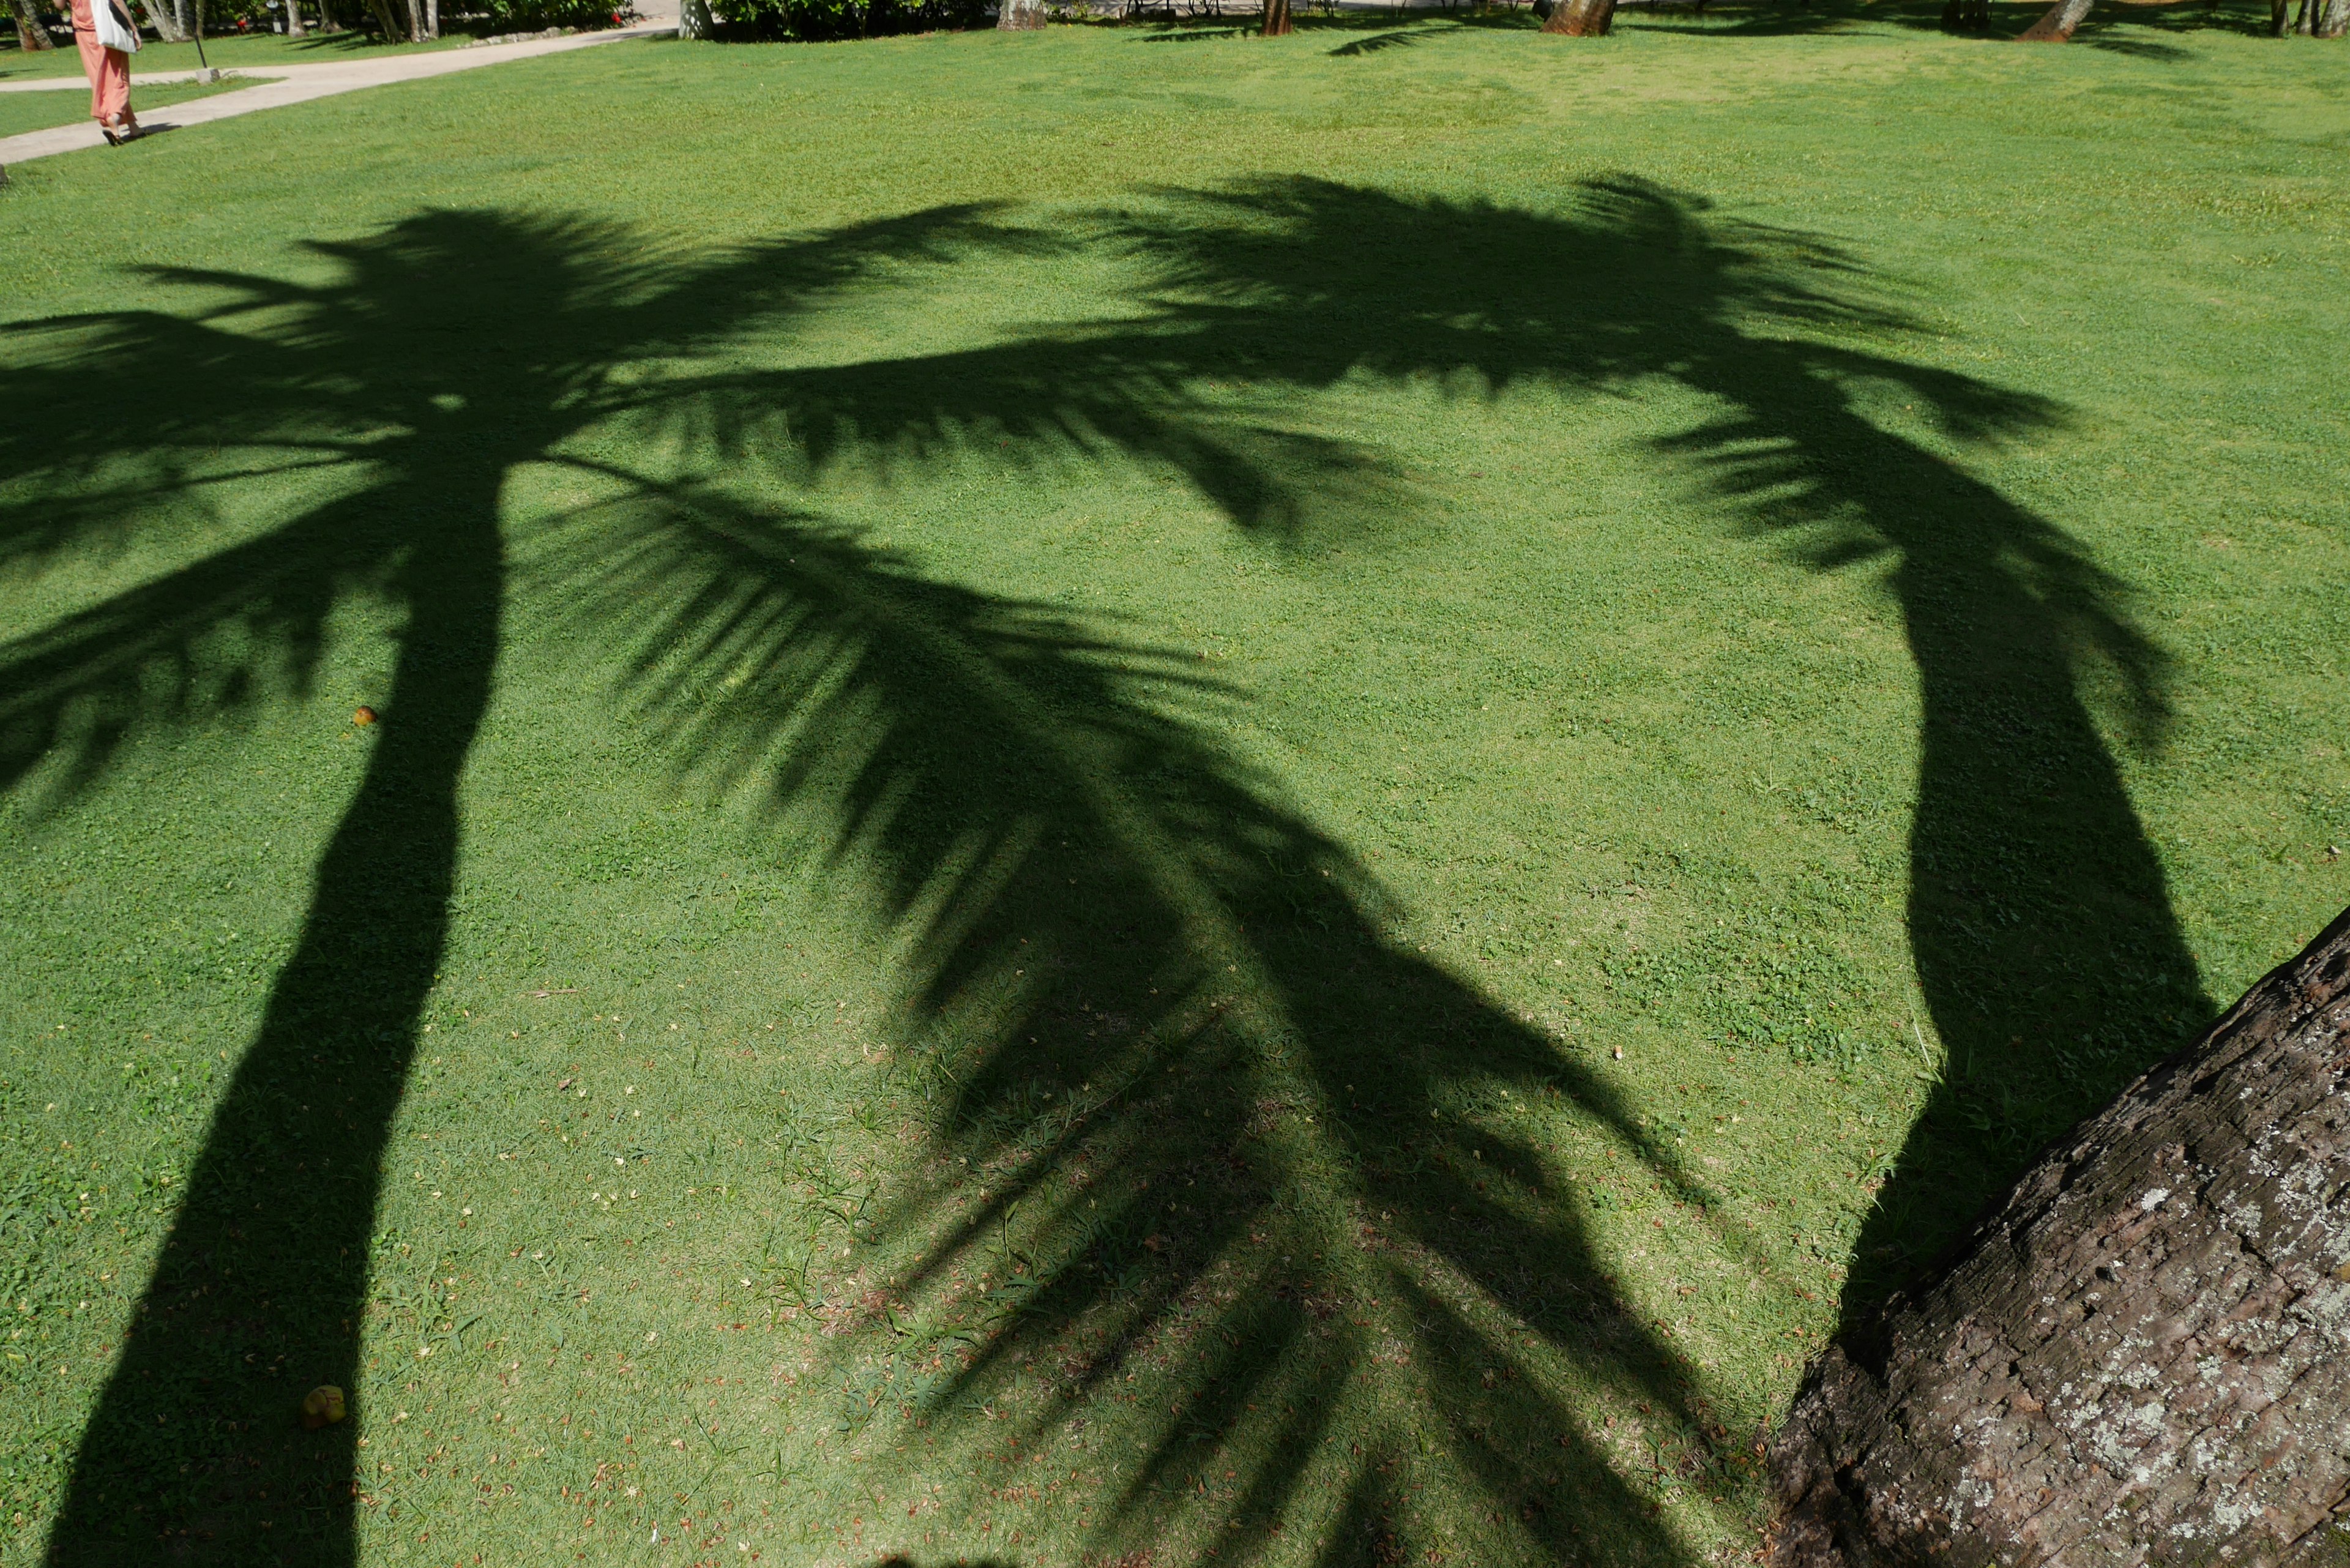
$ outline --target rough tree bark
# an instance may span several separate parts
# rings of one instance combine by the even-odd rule
[[[2350,1561],[2350,911],[2297,958],[2269,975],[2191,1047],[2146,1075],[2042,1158],[1934,1280],[1849,1327],[1813,1367],[1771,1454],[1784,1513],[1773,1550],[1779,1568],[2140,1567],[2149,1563],[2312,1564]]]
[[[2317,36],[2322,38],[2340,39],[2350,34],[2350,0],[2327,0],[2317,25]]]
[[[10,13],[16,27],[20,49],[29,52],[51,49],[57,47],[39,19],[31,0],[9,0]]]
[[[1574,36],[1600,36],[1610,31],[1617,0],[1559,0],[1544,22],[1541,31],[1547,34]]]
[[[1002,30],[1025,30],[1041,29],[1045,25],[1044,0],[1000,0],[998,28]]]
[[[288,36],[300,37],[306,36],[307,26],[301,12],[300,0],[284,0],[284,4]]]
[[[1293,31],[1289,0],[1263,0],[1263,15],[1260,36],[1285,36]]]

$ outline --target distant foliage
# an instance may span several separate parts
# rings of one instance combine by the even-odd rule
[[[474,0],[464,7],[463,30],[492,36],[513,32],[567,26],[588,32],[639,21],[639,13],[629,0]],[[443,29],[452,30],[449,0],[443,0]]]
[[[986,25],[989,17],[982,0],[714,0],[712,7],[719,37],[733,40],[824,41],[939,30],[966,29]]]

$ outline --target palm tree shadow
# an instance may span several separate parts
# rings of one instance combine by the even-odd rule
[[[1522,216],[1485,213],[1397,213],[1379,198],[1343,193],[1295,221],[1325,244],[1295,262],[1328,300],[1348,294],[1339,236],[1386,221],[1391,244],[1435,245],[1437,223],[1463,224],[1462,253],[1494,259],[1468,291],[1486,303],[1476,348],[1423,350],[1426,362],[1476,366],[1492,385],[1531,375],[1571,386],[1620,385],[1663,375],[1720,401],[1723,414],[1665,446],[1772,528],[1800,530],[1803,557],[1822,570],[1885,556],[1919,679],[1922,758],[1911,846],[1910,938],[1920,989],[1951,1060],[1865,1226],[1845,1303],[1856,1314],[1948,1246],[2036,1150],[2176,1045],[2211,1008],[2169,905],[2162,873],[2084,689],[2117,688],[2116,723],[2128,744],[2158,747],[2168,724],[2167,661],[2127,614],[2129,592],[2060,528],[1862,411],[1869,389],[1896,387],[1957,441],[1979,442],[2054,422],[2060,411],[2030,398],[1859,347],[1915,330],[1850,257],[1812,237],[1713,218],[1700,202],[1621,180],[1587,187],[1578,223],[1536,237]],[[1600,314],[1545,306],[1550,278],[1623,278]],[[1439,301],[1371,300],[1387,319],[1437,327]],[[1375,339],[1365,358],[1402,369],[1412,362],[1409,327]],[[1325,319],[1300,324],[1326,341],[1347,338]],[[1287,191],[1259,206],[1295,211]]]
[[[1247,1555],[1306,1529],[1322,1560],[1387,1563],[1419,1543],[1422,1483],[1490,1503],[1493,1551],[1679,1562],[1688,1549],[1557,1382],[1558,1372],[1655,1409],[1661,1432],[1720,1470],[1702,1376],[1631,1309],[1547,1153],[1492,1106],[1503,1096],[1564,1102],[1681,1192],[1703,1196],[1602,1075],[1402,944],[1377,879],[1215,738],[1235,693],[1131,630],[945,584],[809,514],[751,507],[704,476],[740,462],[914,472],[1004,443],[1029,462],[1144,461],[1173,466],[1234,520],[1295,550],[1409,512],[1409,487],[1359,447],[1233,412],[1203,389],[1244,385],[1278,398],[1366,377],[1485,398],[1519,385],[1591,392],[1670,379],[1724,410],[1666,449],[1829,566],[1884,556],[1919,670],[1924,753],[1912,853],[1911,933],[1921,991],[1954,1060],[1870,1220],[1846,1301],[1855,1311],[1950,1237],[1952,1191],[1989,1197],[2043,1137],[2172,1039],[2200,1000],[2154,859],[2080,686],[2084,659],[2116,669],[2145,736],[2159,734],[2163,670],[2113,583],[2059,530],[1862,413],[1856,389],[1892,382],[1970,440],[2050,420],[2030,399],[1842,343],[1904,330],[1856,261],[1812,237],[1730,222],[1680,193],[1617,180],[1545,214],[1290,180],[1163,201],[1064,240],[1121,252],[1142,277],[1134,315],[948,354],[780,370],[733,369],[723,349],[862,281],[874,263],[1036,244],[985,214],[945,211],[704,262],[665,255],[614,230],[438,213],[340,251],[335,285],[201,279],[290,327],[111,317],[0,389],[61,417],[0,520],[0,550],[33,558],[87,542],[216,447],[251,452],[254,472],[347,464],[358,493],[0,650],[0,742],[11,780],[87,781],[140,726],[301,685],[340,597],[381,593],[409,618],[369,773],[321,863],[308,923],[220,1114],[49,1540],[57,1563],[263,1553],[249,1487],[299,1500],[319,1562],[350,1558],[348,1429],[290,1433],[291,1403],[322,1366],[349,1378],[378,1169],[447,923],[458,774],[489,694],[508,597],[562,607],[699,786],[757,794],[843,875],[879,889],[902,935],[905,1066],[947,1106],[934,1155],[891,1219],[922,1245],[899,1290],[952,1398],[1006,1387],[1024,1360],[1057,1368],[1028,1417],[1036,1430],[1146,1366],[1180,1385],[1170,1410],[1131,1413],[1140,1446],[1099,1529],[1103,1547],[1147,1548],[1209,1453],[1232,1469],[1230,1540]],[[569,462],[620,496],[546,523],[510,566],[497,485],[520,462]],[[681,480],[569,450],[567,436],[604,420],[635,420],[690,453]],[[144,425],[88,396],[137,361],[155,406]],[[96,473],[111,488],[63,520],[39,498],[83,494]],[[616,369],[683,358],[691,369],[648,383]],[[153,365],[202,364],[206,400]],[[1391,266],[1397,254],[1458,257],[1443,273]],[[446,315],[452,275],[477,314]],[[1617,280],[1596,309],[1579,279]]]
[[[952,1386],[984,1392],[1045,1355],[1072,1369],[1037,1428],[1162,1349],[1208,1303],[1230,1332],[1168,1419],[1151,1424],[1127,1520],[1163,1519],[1142,1501],[1205,1440],[1253,1456],[1236,1508],[1256,1549],[1298,1500],[1346,1498],[1378,1532],[1403,1528],[1390,1477],[1416,1426],[1452,1435],[1459,1486],[1513,1499],[1535,1552],[1605,1535],[1662,1560],[1678,1549],[1587,1438],[1566,1433],[1558,1467],[1497,1438],[1496,1372],[1517,1376],[1523,1430],[1571,1424],[1507,1348],[1530,1325],[1552,1352],[1703,1428],[1700,1389],[1666,1346],[1633,1322],[1535,1151],[1442,1114],[1472,1085],[1558,1094],[1637,1147],[1626,1109],[1604,1080],[1388,938],[1382,895],[1360,867],[1186,728],[1134,720],[1171,707],[1063,668],[920,726],[941,736],[985,711],[971,745],[1041,760],[1000,782],[957,780],[969,843],[938,840],[910,858],[899,902],[931,979],[909,992],[908,1034],[931,1036],[959,1128],[948,1149],[985,1178],[985,1200],[966,1207],[953,1166],[897,1215],[933,1241],[903,1286],[961,1327],[980,1315],[951,1282],[985,1281],[1001,1310]],[[2158,745],[2166,716],[2164,660],[2126,616],[2127,591],[2059,529],[1864,411],[1868,389],[1892,384],[1962,441],[2050,424],[2050,405],[1864,347],[1915,329],[1851,257],[1812,237],[1717,218],[1699,202],[1629,180],[1596,183],[1559,217],[1285,180],[1207,195],[1170,192],[1165,214],[1112,225],[1102,238],[1141,262],[1152,315],[1107,329],[908,363],[851,367],[772,395],[800,409],[813,447],[835,426],[926,443],[970,421],[1024,434],[1117,431],[1198,383],[1316,389],[1365,375],[1488,397],[1518,383],[1591,391],[1669,378],[1727,411],[1663,448],[1827,570],[1882,556],[1918,671],[1922,761],[1911,852],[1910,933],[1920,992],[1951,1059],[1866,1224],[1844,1299],[1853,1319],[1936,1255],[2046,1140],[2168,1049],[2207,1008],[2154,856],[2085,691],[2100,666],[2117,676],[2120,727],[2133,744]],[[1331,1395],[1386,1345],[1411,1347],[1379,1412]],[[1341,1431],[1366,1451],[1334,1477],[1315,1456]],[[1440,279],[1385,265],[1401,254],[1460,257]],[[1569,1506],[1533,1510],[1577,1465],[1590,1477]],[[694,744],[722,754],[743,742],[696,728]],[[1618,280],[1599,307],[1572,280]],[[913,384],[954,389],[925,405],[903,394]]]
[[[46,414],[41,430],[0,436],[18,481],[0,515],[0,558],[26,567],[125,541],[126,524],[213,487],[307,469],[338,472],[349,493],[0,647],[0,784],[68,802],[140,731],[303,695],[320,662],[329,617],[354,597],[386,600],[405,620],[367,769],[319,861],[304,928],[216,1114],[115,1369],[88,1424],[47,1547],[51,1562],[251,1561],[293,1550],[310,1562],[350,1561],[354,1424],[302,1434],[292,1420],[304,1387],[352,1385],[380,1168],[445,939],[459,833],[456,787],[491,694],[508,586],[498,494],[506,472],[640,396],[609,378],[615,367],[781,319],[851,283],[879,260],[941,255],[987,226],[970,210],[942,210],[909,220],[681,265],[608,227],[470,213],[426,213],[368,241],[326,249],[341,275],[317,287],[227,275],[168,275],[225,300],[187,319],[142,311],[18,329],[37,348],[0,381]]]

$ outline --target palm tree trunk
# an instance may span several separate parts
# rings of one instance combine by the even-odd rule
[[[2058,0],[2035,24],[2020,36],[2018,41],[2068,42],[2078,26],[2090,15],[2094,0]],[[2284,0],[2275,0],[2281,5]]]
[[[1261,32],[1263,36],[1274,36],[1287,35],[1292,31],[1292,25],[1289,0],[1264,0],[1263,18]]]
[[[16,26],[20,49],[26,52],[53,49],[57,46],[36,15],[30,0],[10,0],[10,11]]]
[[[306,36],[306,25],[300,10],[300,0],[284,0],[287,35],[291,37],[300,37]]]
[[[1578,37],[1605,36],[1611,28],[1617,0],[1562,0],[1555,7],[1541,30],[1547,34]]]
[[[2226,1542],[2241,1563],[2316,1563],[2342,1538],[2328,1518],[2350,1475],[2339,1441],[2303,1439],[2350,1423],[2350,1316],[2303,1304],[2341,1298],[2340,1215],[2324,1210],[2350,1172],[2350,1133],[2341,1116],[2344,1031],[2350,1026],[2350,912],[2296,959],[2272,972],[2192,1047],[2155,1069],[2045,1154],[1936,1279],[1847,1327],[1814,1366],[1777,1443],[1775,1478],[1791,1511],[1770,1559],[1780,1568],[2066,1560],[2160,1562],[2178,1541]],[[2127,1409],[2127,1449],[2114,1435]]]
[[[157,0],[141,0],[141,10],[161,38],[165,42],[177,43],[188,41],[189,34],[181,25],[171,6]]]

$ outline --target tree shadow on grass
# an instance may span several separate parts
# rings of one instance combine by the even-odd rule
[[[1033,1440],[1087,1405],[1118,1438],[1098,1548],[1395,1563],[1463,1521],[1482,1551],[1538,1561],[1684,1562],[1693,1546],[1656,1508],[1666,1478],[1731,1487],[1738,1460],[1698,1373],[1610,1276],[1575,1193],[1514,1105],[1560,1101],[1702,1212],[1713,1195],[1647,1136],[1613,1081],[1403,944],[1378,881],[1218,739],[1233,692],[1128,629],[944,583],[806,513],[753,506],[713,475],[944,469],[1002,452],[1028,465],[1138,461],[1178,471],[1238,524],[1295,551],[1409,514],[1409,490],[1371,453],[1275,417],[1296,393],[1366,378],[1483,399],[1513,387],[1627,393],[1670,382],[1720,410],[1659,452],[1794,537],[1819,570],[1881,557],[1918,667],[1924,732],[1909,913],[1920,986],[1953,1061],[1870,1220],[1846,1306],[1873,1300],[2057,1129],[2168,1044],[2203,1006],[2153,857],[2081,689],[2095,666],[2142,735],[2159,733],[2162,667],[2106,578],[2064,534],[1865,410],[1889,387],[1963,441],[2046,423],[2046,405],[1881,351],[1908,324],[1835,248],[1632,180],[1596,183],[1545,214],[1291,180],[1159,201],[1058,238],[1125,256],[1140,282],[1126,316],[951,353],[812,368],[739,369],[731,354],[892,265],[1038,244],[977,213],[943,212],[699,263],[661,256],[631,234],[493,215],[434,214],[337,250],[334,284],[209,276],[231,304],[208,317],[136,314],[58,327],[53,353],[0,376],[16,404],[53,410],[0,513],[0,555],[28,559],[86,546],[161,496],[246,474],[343,467],[356,493],[0,649],[0,729],[12,777],[84,781],[137,725],[298,688],[339,597],[380,593],[410,618],[376,754],[321,867],[307,925],[224,1105],[49,1540],[59,1564],[148,1558],[349,1560],[349,1438],[286,1429],[312,1368],[351,1373],[377,1170],[446,926],[459,771],[488,697],[504,602],[566,616],[699,787],[754,794],[839,874],[882,893],[902,950],[905,1066],[946,1106],[934,1152],[890,1218],[920,1256],[851,1313],[945,1374],[906,1399],[951,1422],[961,1398],[1003,1397]],[[527,526],[511,565],[498,484],[518,462],[569,463],[613,497]],[[1648,1408],[1656,1474],[1640,1475],[1587,1420],[1597,1397]],[[601,421],[684,455],[661,473],[565,441]],[[1118,1413],[1126,1376],[1148,1372],[1173,1399]],[[261,1490],[296,1528],[265,1535]]]
[[[1437,36],[1457,30],[1459,24],[1439,22],[1414,27],[1393,28],[1356,37],[1327,51],[1332,57],[1357,57],[1400,47],[1415,47]]]
[[[1690,1197],[1708,1194],[1638,1131],[1612,1083],[1399,943],[1377,881],[1214,743],[1211,691],[1174,656],[1082,649],[1077,628],[875,607],[889,624],[961,628],[861,703],[939,749],[932,763],[889,761],[834,784],[838,821],[889,820],[884,872],[912,960],[904,1024],[952,1109],[941,1159],[891,1221],[930,1238],[922,1260],[871,1303],[927,1324],[892,1360],[951,1367],[944,1395],[1021,1409],[1031,1444],[1132,1375],[1178,1378],[1167,1413],[1130,1413],[1116,1440],[1138,1445],[1103,1549],[1147,1549],[1183,1521],[1244,1557],[1275,1552],[1284,1529],[1371,1557],[1428,1542],[1437,1496],[1493,1528],[1482,1549],[1554,1560],[1592,1549],[1662,1562],[1684,1551],[1551,1377],[1663,1407],[1659,1427],[1684,1437],[1708,1428],[1702,1383],[1607,1278],[1571,1189],[1506,1118],[1509,1098],[1560,1096]],[[1284,459],[1284,434],[1196,400],[1211,386],[1272,400],[1367,379],[1485,399],[1514,386],[1627,393],[1667,381],[1711,398],[1722,414],[1660,449],[1773,528],[1800,529],[1798,556],[1822,570],[1881,559],[1917,659],[1924,722],[1909,917],[1921,992],[1953,1059],[1868,1222],[1845,1304],[1856,1313],[1939,1250],[2046,1137],[2100,1102],[2205,1009],[2150,850],[2082,689],[2106,676],[2125,730],[2153,744],[2164,722],[2162,660],[2125,614],[2126,592],[2063,533],[1865,410],[1890,388],[1962,442],[2047,425],[2052,406],[1880,351],[1911,324],[1869,296],[1864,269],[1816,239],[1716,217],[1695,200],[1627,180],[1586,187],[1564,213],[1538,214],[1290,179],[1208,195],[1170,192],[1156,215],[1107,221],[1089,240],[1133,261],[1139,311],[1119,320],[957,353],[746,379],[723,395],[781,410],[811,461],[932,461],[966,442],[1170,455],[1240,524],[1310,540],[1306,497],[1347,471],[1328,449]],[[752,558],[653,571],[729,585],[724,605],[685,608],[631,672],[674,747],[799,805],[817,758],[774,747],[810,701],[789,609],[796,587],[766,588]],[[692,647],[724,647],[753,676],[735,712],[686,701]],[[599,564],[629,549],[589,535],[566,591],[595,619]],[[672,520],[637,514],[597,523],[679,546]],[[1358,523],[1409,502],[1379,481],[1357,500]],[[1056,1368],[1024,1407],[1014,1389],[1035,1366]],[[1396,255],[1448,256],[1447,269],[1394,268]]]
[[[1791,0],[1775,5],[1715,5],[1705,7],[1702,18],[1657,15],[1643,8],[1619,10],[1617,24],[1643,30],[1723,39],[1806,35],[1869,25],[1887,25],[1916,31],[1951,31],[1939,0]],[[2186,58],[2186,51],[2160,41],[2159,36],[2210,31],[2259,35],[2267,33],[2268,11],[2187,0],[2158,5],[2110,3],[2100,5],[2076,35],[2075,41],[2106,51],[2166,61]],[[1995,42],[2011,42],[2039,20],[2048,7],[2035,0],[2003,1],[1991,8],[1988,26],[1967,35]]]
[[[93,780],[134,732],[303,694],[338,607],[358,598],[387,603],[405,620],[367,769],[319,862],[306,921],[216,1115],[111,1379],[84,1433],[68,1498],[50,1531],[51,1562],[349,1560],[353,1424],[309,1435],[294,1430],[294,1406],[315,1381],[352,1386],[380,1167],[443,944],[458,843],[457,784],[491,693],[509,586],[498,496],[507,473],[633,398],[609,373],[813,305],[882,260],[943,254],[980,225],[970,211],[947,211],[692,265],[650,255],[640,237],[588,225],[463,213],[426,214],[366,242],[320,247],[340,276],[317,287],[250,275],[166,274],[225,302],[188,317],[140,311],[18,327],[0,386],[43,418],[0,433],[0,564],[20,568],[127,544],[161,514],[203,536],[211,494],[310,470],[349,492],[0,647],[0,783],[60,802]]]

